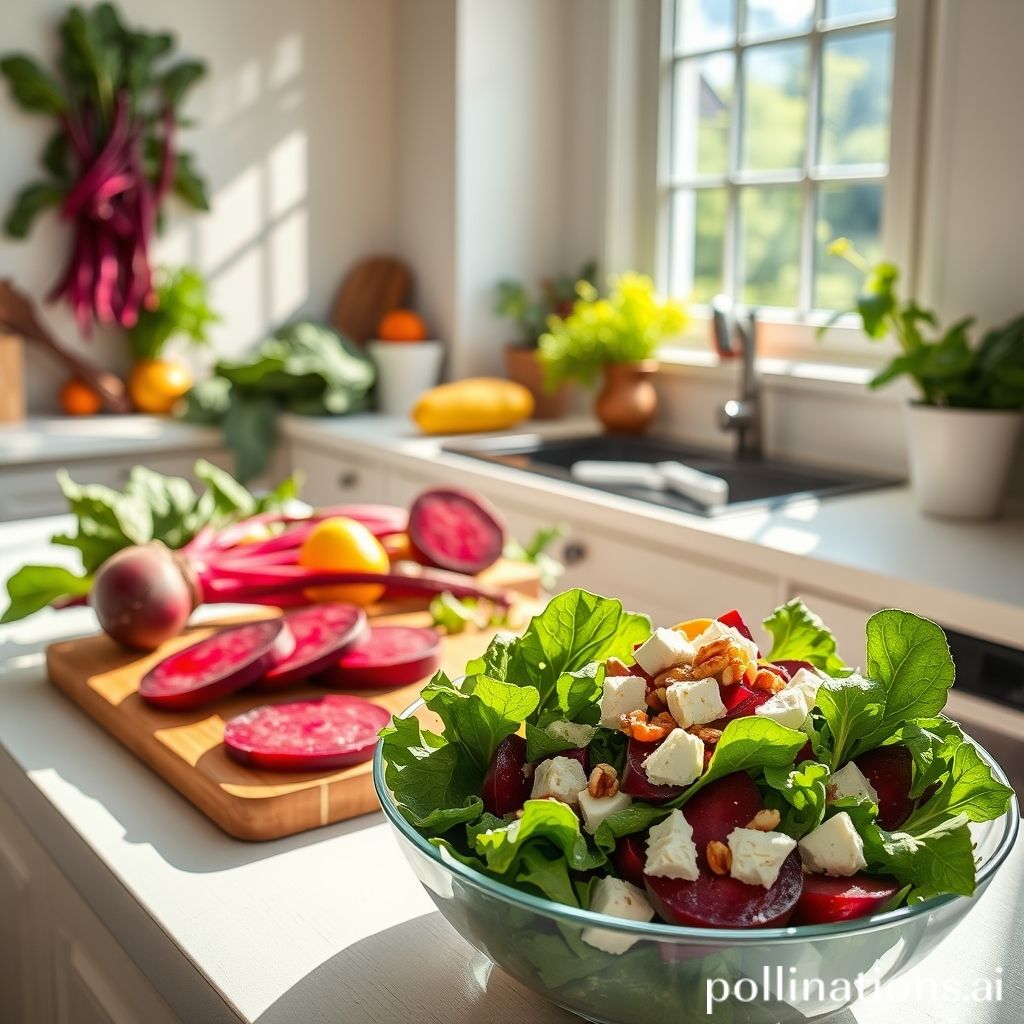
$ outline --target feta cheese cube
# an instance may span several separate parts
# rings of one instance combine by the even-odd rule
[[[801,668],[795,673],[787,684],[786,689],[798,690],[803,693],[808,709],[814,706],[818,690],[826,677],[806,668]]]
[[[583,788],[578,795],[578,803],[582,815],[584,830],[593,835],[601,823],[610,816],[629,807],[633,801],[630,796],[620,791],[610,796],[594,797],[590,795],[588,788]]]
[[[734,828],[726,840],[732,855],[732,865],[730,870],[731,876],[750,885],[761,885],[768,889],[774,884],[784,861],[797,846],[796,840],[782,833],[773,831],[766,832],[747,828]]]
[[[862,841],[848,813],[840,812],[827,820],[798,842],[803,865],[810,871],[835,876],[851,876],[866,867]]]
[[[594,912],[633,921],[646,922],[653,918],[654,912],[643,891],[632,884],[610,876],[597,879],[592,888],[589,909]],[[624,953],[638,941],[639,937],[615,932],[602,927],[589,927],[582,930],[579,938],[590,945],[605,952],[616,955]]]
[[[717,681],[713,677],[699,680],[675,683],[666,688],[666,700],[668,709],[680,727],[686,728],[692,725],[703,724],[717,720],[725,716],[727,712],[721,697]]]
[[[759,656],[757,644],[746,637],[733,627],[725,625],[717,620],[713,620],[709,626],[693,642],[694,649],[698,654],[701,648],[718,640],[727,637],[738,646],[746,652],[752,664],[756,664]]]
[[[548,735],[557,740],[572,744],[573,747],[583,747],[588,745],[593,738],[595,731],[594,727],[590,725],[559,720],[551,723],[545,728]]]
[[[606,677],[603,686],[603,692],[600,704],[601,715],[599,724],[605,728],[619,729],[621,716],[637,710],[647,710],[646,698],[647,684],[646,680],[638,676]]]
[[[763,704],[756,708],[755,715],[771,719],[791,729],[800,729],[808,714],[809,710],[804,694],[802,690],[786,688],[771,697]]]
[[[582,765],[575,759],[556,755],[539,763],[534,772],[531,799],[541,799],[552,798],[567,804],[575,809],[579,807],[579,791],[586,788],[587,781]]]
[[[674,729],[646,759],[643,763],[644,770],[649,781],[655,785],[685,786],[697,779],[703,772],[704,744],[700,739],[682,729]]]
[[[692,828],[679,809],[675,809],[659,824],[651,827],[646,845],[647,853],[644,870],[647,874],[693,881],[698,878],[697,854]]]
[[[826,786],[828,802],[833,802],[840,799],[849,797],[858,800],[868,800],[877,804],[879,799],[877,792],[855,763],[851,761],[838,771],[832,774]]]
[[[653,677],[673,667],[692,664],[696,649],[682,632],[665,628],[658,628],[647,641],[634,652],[634,660],[647,674]]]

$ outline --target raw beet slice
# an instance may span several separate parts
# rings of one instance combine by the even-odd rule
[[[710,784],[690,799],[681,810],[693,829],[693,840],[697,849],[699,866],[706,867],[706,851],[708,843],[713,840],[725,841],[734,828],[746,826],[759,810],[763,809],[763,802],[759,791],[747,772],[735,772]]]
[[[363,639],[349,647],[322,678],[329,685],[342,688],[379,689],[394,688],[417,682],[431,675],[440,663],[441,644],[439,636],[433,629],[401,626],[371,626]]]
[[[754,690],[741,683],[719,687],[722,701],[727,710],[724,720],[726,721],[754,714],[756,708],[762,705],[771,697],[771,693],[763,690]]]
[[[814,673],[818,672],[811,663],[801,660],[782,660],[773,662],[773,665],[782,669],[788,674],[789,678],[795,676],[800,669],[805,669]]]
[[[483,571],[500,557],[505,543],[505,524],[499,513],[483,497],[467,491],[449,488],[436,488],[422,492],[411,505],[407,530],[410,546],[425,563],[440,568],[472,575]]]
[[[878,825],[887,830],[896,829],[907,820],[914,809],[915,803],[909,795],[912,784],[913,760],[908,748],[900,744],[878,747],[855,759],[855,763],[878,793],[879,803]]]
[[[373,755],[379,732],[390,719],[389,711],[362,698],[346,695],[329,695],[319,699],[268,705],[256,708],[230,719],[225,726],[224,741],[228,756],[244,765],[255,768],[279,771],[322,771],[342,768],[369,760]]]
[[[138,693],[142,698],[159,707],[176,710],[193,708],[244,688],[291,655],[294,648],[294,639],[282,619],[253,622],[223,630],[167,657],[148,671],[141,680]]]
[[[583,769],[585,774],[588,774],[588,761],[589,759],[587,747],[579,747],[565,750],[556,756],[570,758],[578,761]]]
[[[754,641],[754,637],[742,617],[738,610],[734,609],[717,617],[717,620],[724,625],[735,629],[743,636],[750,641]]]
[[[295,641],[295,648],[291,655],[269,670],[256,685],[261,689],[278,689],[303,680],[331,666],[345,650],[364,637],[368,627],[365,612],[357,606],[349,604],[322,604],[304,608],[287,616],[284,621]]]
[[[728,875],[718,876],[703,868],[696,881],[690,881],[645,875],[645,884],[653,906],[665,921],[685,926],[719,928],[746,928],[780,926],[787,924],[800,897],[803,884],[803,874],[799,853],[794,850],[783,863],[776,881],[770,888],[744,883]]]
[[[667,785],[656,785],[648,781],[643,764],[650,755],[656,750],[660,743],[643,743],[630,738],[627,748],[627,756],[620,787],[622,791],[634,797],[656,804],[667,802],[683,792],[683,787]]]
[[[501,741],[496,749],[484,778],[481,793],[485,810],[500,817],[523,807],[531,792],[531,780],[527,772],[526,741],[519,735],[510,735]]]
[[[877,912],[899,891],[899,883],[894,879],[887,877],[876,877],[860,874],[849,877],[835,878],[817,874],[805,875],[803,890],[797,903],[791,923],[795,925],[827,923],[863,917]]]
[[[615,866],[621,877],[643,889],[644,883],[644,867],[646,859],[646,833],[640,833],[620,837],[617,841],[612,857]]]

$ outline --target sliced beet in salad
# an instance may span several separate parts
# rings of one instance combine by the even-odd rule
[[[397,718],[382,732],[385,778],[404,817],[448,857],[517,889],[608,915],[707,928],[746,928],[836,922],[946,894],[973,894],[976,868],[969,823],[998,818],[1013,798],[956,724],[942,714],[955,671],[945,636],[934,622],[891,608],[868,619],[865,669],[855,670],[839,657],[832,632],[797,598],[780,607],[763,623],[770,641],[764,654],[738,612],[653,630],[647,617],[626,612],[619,601],[573,589],[554,598],[519,637],[499,634],[458,684],[439,671],[423,691],[424,702],[444,724],[444,734],[428,732],[415,717]],[[584,941],[611,954],[625,952],[634,937],[596,927],[583,931]]]

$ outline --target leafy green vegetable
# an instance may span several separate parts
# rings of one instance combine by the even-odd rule
[[[444,629],[449,636],[461,633],[473,622],[477,604],[475,600],[469,599],[460,600],[447,591],[430,600],[429,609],[433,625]]]
[[[963,741],[963,735],[958,725],[942,715],[935,718],[912,720],[897,730],[886,740],[886,744],[900,743],[907,747],[913,759],[913,779],[909,797],[916,798],[933,784],[940,783],[949,772],[954,751]]]
[[[569,873],[568,862],[564,856],[539,844],[530,844],[523,849],[519,858],[514,880],[519,884],[535,890],[548,899],[572,906],[584,906]]]
[[[594,764],[605,763],[615,768],[618,776],[621,780],[624,770],[628,745],[628,739],[623,732],[604,729],[598,729],[594,737],[588,747],[591,760]]]
[[[933,829],[936,824],[957,816],[963,816],[966,820],[978,822],[997,818],[1006,812],[1013,796],[1013,790],[995,780],[989,767],[982,759],[974,745],[967,741],[963,741],[955,748],[949,777],[939,790],[929,800],[914,811],[910,818],[902,827],[904,831],[920,837],[923,830]]]
[[[555,719],[542,726],[530,722],[526,722],[525,733],[527,744],[527,760],[533,762],[558,754],[566,750],[588,746],[598,731],[594,726],[561,719]]]
[[[239,361],[222,360],[214,367],[214,384],[203,381],[185,395],[183,417],[191,422],[223,423],[226,440],[235,456],[237,473],[244,481],[263,470],[276,436],[276,420],[279,412],[288,411],[306,415],[338,415],[361,411],[369,406],[369,393],[375,379],[374,365],[359,348],[327,326],[306,321],[283,327],[255,347],[247,359]]]
[[[816,756],[826,761],[834,771],[853,757],[852,751],[859,748],[865,737],[875,737],[884,718],[885,691],[880,683],[856,675],[843,680],[826,680],[818,689],[816,702],[827,727],[811,741]]]
[[[801,839],[819,825],[824,817],[826,806],[826,783],[830,773],[825,765],[812,761],[806,761],[792,767],[782,766],[769,766],[764,769],[764,780],[770,788],[765,796],[766,805],[779,811],[781,816],[779,830],[796,839]]]
[[[836,642],[831,630],[804,603],[801,598],[794,598],[774,611],[763,623],[773,639],[772,648],[766,657],[766,661],[799,660],[807,661],[831,676],[844,669],[844,661],[837,655]]]
[[[208,343],[207,327],[221,319],[209,306],[205,279],[197,269],[186,266],[172,272],[164,268],[156,275],[155,288],[156,301],[152,307],[146,305],[140,310],[137,323],[128,332],[129,342],[135,359],[155,359],[160,357],[171,338],[181,336],[199,344]]]
[[[27,617],[61,598],[88,594],[91,584],[91,575],[79,576],[62,567],[43,565],[26,565],[12,575],[7,584],[9,603],[0,619],[0,623],[12,622]]]
[[[525,545],[513,538],[506,543],[503,553],[505,558],[535,566],[539,570],[541,588],[548,592],[555,590],[559,579],[565,570],[565,565],[549,553],[549,548],[565,534],[566,528],[563,524],[557,524],[539,528]]]

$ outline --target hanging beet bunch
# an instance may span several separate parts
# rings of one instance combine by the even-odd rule
[[[90,9],[72,6],[59,27],[60,49],[55,77],[28,56],[17,54],[0,59],[0,71],[6,77],[16,102],[25,110],[56,118],[58,125],[39,158],[49,177],[29,184],[17,195],[4,224],[8,236],[24,239],[38,214],[54,206],[73,227],[73,241],[68,263],[47,299],[66,298],[84,335],[90,334],[92,322],[129,328],[136,323],[141,308],[154,302],[149,249],[164,201],[172,191],[196,209],[209,209],[204,181],[195,171],[190,154],[177,150],[176,135],[183,98],[206,71],[204,63],[193,60],[171,61],[176,39],[170,33],[148,33],[127,27],[112,4],[102,3]]]

